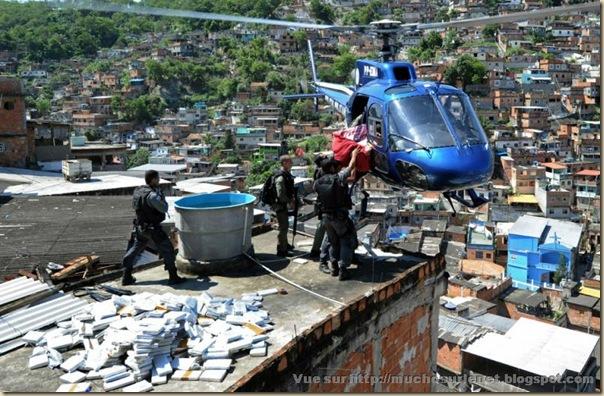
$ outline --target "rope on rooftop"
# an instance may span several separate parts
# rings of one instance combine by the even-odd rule
[[[250,255],[246,252],[242,253],[249,259],[277,278],[301,290],[317,297],[338,305],[341,306],[346,306],[346,304],[323,295],[319,294],[300,285],[286,278],[272,270]]]

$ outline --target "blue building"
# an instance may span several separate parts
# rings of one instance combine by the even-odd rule
[[[508,239],[508,251],[507,274],[516,282],[515,287],[528,288],[531,283],[538,285],[544,282],[552,283],[552,275],[556,272],[563,256],[568,273],[572,271],[578,249],[580,244],[583,226],[572,222],[524,215],[515,222],[509,232]]]

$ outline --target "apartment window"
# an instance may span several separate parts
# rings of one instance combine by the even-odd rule
[[[490,253],[485,253],[485,257],[488,259],[491,259],[492,258],[492,254]]]
[[[13,101],[5,101],[3,105],[3,108],[6,110],[13,110],[15,106]]]
[[[550,215],[553,215],[554,214],[554,210],[550,209],[549,212]]]
[[[476,259],[482,259],[483,257],[483,252],[481,251],[476,251],[475,254]]]

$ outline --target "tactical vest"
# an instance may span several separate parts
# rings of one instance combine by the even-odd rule
[[[325,213],[335,213],[338,209],[343,210],[350,210],[352,207],[352,202],[348,192],[348,187],[341,183],[337,174],[327,174],[319,178],[315,183],[315,190],[317,194],[317,201],[322,212]]]
[[[294,177],[290,173],[283,170],[279,170],[275,175],[275,181],[277,177],[282,176],[284,181],[284,185],[286,193],[288,199],[293,199],[295,195]]]
[[[144,185],[136,188],[133,195],[133,207],[135,211],[138,225],[159,225],[166,218],[165,214],[150,206],[146,199],[153,190],[150,186]]]

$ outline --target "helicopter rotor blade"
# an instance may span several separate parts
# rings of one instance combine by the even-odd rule
[[[428,23],[422,24],[418,24],[414,27],[419,30],[437,29],[451,27],[465,27],[482,26],[488,24],[494,24],[521,21],[535,19],[542,19],[550,16],[559,15],[565,15],[579,12],[596,11],[600,10],[600,2],[585,3],[546,8],[509,14],[490,16],[443,22]]]
[[[104,12],[116,12],[143,15],[174,17],[188,18],[204,20],[213,20],[229,22],[252,24],[259,24],[288,27],[296,28],[317,29],[339,29],[340,27],[330,25],[299,22],[293,22],[282,20],[250,17],[193,11],[181,9],[171,9],[129,4],[128,5],[90,0],[85,1],[77,0],[52,0],[43,2],[54,8],[65,9],[74,9]]]
[[[371,25],[355,25],[347,26],[320,24],[303,22],[294,22],[282,20],[250,17],[176,9],[161,8],[130,4],[119,4],[107,2],[101,2],[94,0],[39,0],[53,8],[64,9],[75,9],[105,12],[119,12],[144,15],[189,18],[205,20],[214,20],[237,23],[258,24],[295,28],[314,29],[323,29],[342,32],[349,31],[364,32],[373,30]],[[555,15],[564,15],[588,11],[600,11],[600,2],[585,3],[546,8],[509,14],[489,16],[444,22],[422,23],[407,23],[399,25],[400,30],[426,30],[453,27],[467,27],[544,18]]]

